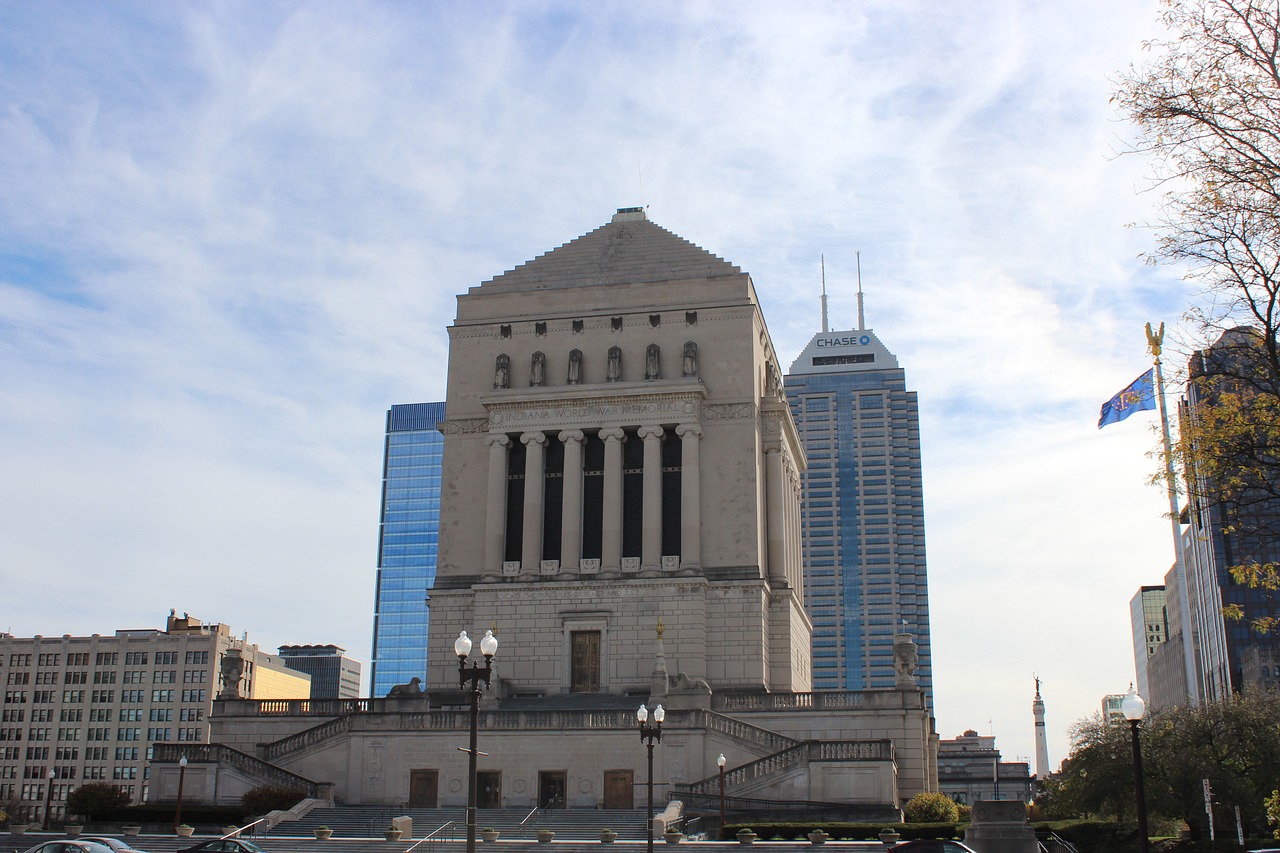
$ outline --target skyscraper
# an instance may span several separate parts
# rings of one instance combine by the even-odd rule
[[[361,675],[361,663],[345,655],[345,649],[333,644],[303,644],[279,646],[279,658],[291,669],[309,674],[312,678],[310,699],[360,699]]]
[[[904,631],[913,635],[919,647],[918,682],[933,701],[918,410],[916,393],[906,390],[905,375],[895,358],[869,329],[827,332],[824,307],[824,330],[816,335],[792,365],[785,382],[787,396],[807,459],[801,512],[807,610],[813,622],[813,684],[815,690],[857,690],[894,685],[893,635]]]
[[[372,655],[371,696],[382,697],[396,684],[408,683],[413,677],[426,680],[428,608],[427,594],[435,579],[440,505],[440,482],[443,439],[436,425],[445,420],[444,402],[393,405],[387,416]]]

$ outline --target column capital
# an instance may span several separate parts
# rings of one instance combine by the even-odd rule
[[[562,430],[558,436],[559,440],[567,444],[571,442],[578,443],[582,443],[585,439],[585,434],[582,430],[572,429],[570,430]]]
[[[682,438],[689,435],[700,439],[702,436],[702,427],[696,423],[683,423],[678,425],[675,429],[676,434]]]
[[[663,427],[657,425],[641,425],[637,431],[637,435],[642,439],[656,438],[661,439],[664,433]]]
[[[506,434],[498,433],[496,434],[490,434],[485,437],[485,443],[491,447],[506,447],[510,445],[510,439]]]
[[[612,427],[599,430],[599,437],[603,440],[607,441],[614,440],[621,442],[625,442],[626,435],[623,429],[618,427]]]
[[[520,435],[520,441],[527,446],[531,445],[536,443],[541,446],[545,446],[547,442],[546,434],[540,432],[527,432]]]

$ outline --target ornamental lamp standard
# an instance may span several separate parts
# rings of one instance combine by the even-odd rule
[[[717,763],[719,770],[720,819],[720,837],[723,837],[726,815],[725,788],[725,775],[726,757],[722,752],[717,759]]]
[[[653,713],[654,725],[648,725],[649,711],[643,703],[636,712],[641,741],[647,744],[648,762],[647,791],[648,797],[646,828],[647,842],[647,853],[653,853],[653,753],[655,740],[661,743],[662,724],[665,718],[665,711],[659,703]]]
[[[471,693],[468,786],[468,802],[466,815],[467,835],[466,853],[476,853],[477,767],[478,715],[482,680],[486,689],[491,686],[492,660],[499,643],[492,630],[487,630],[480,643],[481,652],[485,659],[484,665],[474,664],[467,667],[467,659],[474,644],[465,631],[461,631],[454,644],[454,651],[458,658],[460,687],[469,688]]]
[[[175,832],[181,824],[181,812],[185,774],[185,770],[188,763],[187,757],[183,754],[178,761],[180,771],[179,782],[174,821]]]
[[[50,816],[53,787],[53,781],[56,775],[53,767],[49,767],[46,774],[47,783],[44,813],[42,830],[47,832],[50,828]]]
[[[1130,724],[1134,765],[1139,853],[1148,853],[1149,846],[1140,739],[1140,730],[1139,725],[1145,713],[1145,702],[1136,692],[1132,684],[1129,691],[1121,702],[1121,711]]]

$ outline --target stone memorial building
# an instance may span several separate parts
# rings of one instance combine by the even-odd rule
[[[718,786],[717,756],[725,754],[731,796],[832,802],[884,813],[921,791],[937,789],[937,740],[925,692],[915,683],[915,646],[906,634],[895,639],[896,686],[849,692],[811,691],[811,623],[804,609],[799,484],[806,462],[782,387],[782,372],[749,274],[649,221],[641,208],[627,208],[604,226],[461,294],[450,335],[437,574],[430,596],[427,683],[404,685],[385,697],[343,701],[219,702],[211,720],[214,742],[186,768],[188,791],[196,774],[207,800],[232,799],[262,779],[293,781],[318,795],[355,803],[461,806],[466,801],[468,697],[459,687],[454,641],[462,630],[477,639],[491,629],[499,639],[494,679],[480,710],[480,807],[547,805],[630,808],[643,804],[646,750],[636,736],[636,711],[642,703],[668,710],[654,770],[669,796],[695,804]],[[156,799],[173,796],[178,750],[156,751]]]

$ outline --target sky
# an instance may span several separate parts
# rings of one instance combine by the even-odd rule
[[[370,652],[385,412],[392,404],[441,400],[457,294],[605,223],[617,207],[647,205],[649,219],[750,272],[784,369],[819,328],[820,256],[825,258],[832,328],[855,326],[855,253],[860,252],[867,324],[896,355],[919,399],[938,734],[993,733],[1007,760],[1033,756],[1033,676],[1042,678],[1052,766],[1068,754],[1068,728],[1135,679],[1128,604],[1140,585],[1160,583],[1174,556],[1165,493],[1152,485],[1155,413],[1097,430],[1098,407],[1149,367],[1143,324],[1167,322],[1171,396],[1194,338],[1180,318],[1198,296],[1178,269],[1145,264],[1161,197],[1150,189],[1151,162],[1124,153],[1136,134],[1108,101],[1116,79],[1158,33],[1156,0],[924,2],[348,2],[0,2],[0,629],[18,636],[105,633],[163,625],[170,608],[228,626],[269,650],[286,643],[336,643],[367,664]]]

